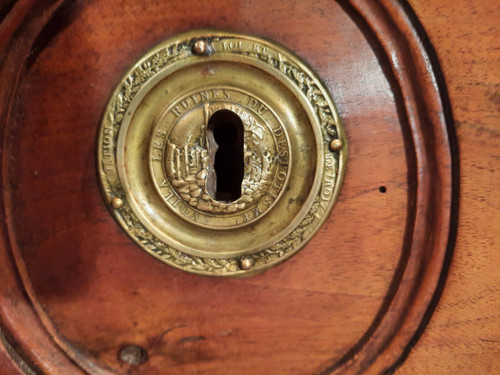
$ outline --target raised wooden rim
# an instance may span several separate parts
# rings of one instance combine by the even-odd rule
[[[409,172],[408,180],[417,184],[410,184],[406,233],[400,261],[384,303],[369,329],[357,344],[339,361],[332,362],[321,374],[338,373],[356,374],[365,371],[380,373],[390,371],[402,362],[429,320],[443,286],[449,261],[453,251],[458,213],[458,162],[453,123],[439,66],[429,42],[408,4],[403,0],[337,0],[362,31],[378,55],[396,97],[401,122],[404,127]],[[108,373],[108,371],[94,366],[71,350],[57,332],[36,299],[21,257],[10,235],[9,208],[4,196],[7,188],[7,156],[4,151],[1,180],[3,186],[0,207],[6,219],[0,225],[0,263],[3,267],[0,277],[0,325],[28,364],[32,367],[51,374],[81,373],[86,370],[95,373]],[[60,0],[50,3],[31,0],[19,0],[12,7],[0,27],[0,50],[4,51],[0,71],[0,79],[4,84],[0,96],[0,120],[3,125],[0,141],[6,151],[5,134],[16,92],[39,36],[57,12],[71,2]],[[3,349],[0,355],[6,355]]]
[[[407,149],[409,192],[407,226],[400,261],[385,301],[371,326],[360,341],[340,360],[325,369],[321,374],[355,374],[367,370],[371,373],[381,373],[390,372],[400,365],[425,328],[442,291],[455,242],[458,213],[458,150],[456,146],[453,120],[449,106],[446,89],[440,68],[433,49],[415,15],[406,1],[388,0],[369,1],[363,0],[338,0],[338,2],[357,24],[376,52],[381,61],[396,97],[401,123],[408,128],[403,130]]]

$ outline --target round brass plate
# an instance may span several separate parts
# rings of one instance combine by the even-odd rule
[[[345,168],[347,153],[346,141],[339,117],[327,90],[313,72],[293,54],[281,46],[259,38],[227,32],[208,30],[197,30],[176,36],[152,49],[127,72],[108,102],[100,128],[98,144],[98,167],[103,194],[114,216],[131,238],[147,252],[164,262],[186,271],[215,276],[237,276],[255,274],[279,263],[296,253],[314,234],[329,214],[338,195]],[[213,115],[222,113],[236,116],[241,121],[242,163],[241,193],[234,199],[218,199],[217,194],[217,174],[213,163],[219,148],[210,124]]]

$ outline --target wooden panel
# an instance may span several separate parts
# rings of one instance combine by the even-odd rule
[[[148,349],[150,360],[139,369],[144,373],[161,373],[163,367],[181,373],[195,373],[201,367],[210,372],[227,373],[248,371],[267,372],[317,371],[356,344],[370,325],[385,297],[400,255],[406,215],[406,169],[403,139],[389,84],[377,64],[376,57],[356,26],[336,3],[324,2],[325,15],[316,19],[315,36],[303,34],[295,25],[306,22],[306,10],[294,12],[288,7],[268,5],[272,12],[249,6],[236,7],[218,2],[215,8],[199,9],[199,15],[185,12],[196,7],[196,2],[181,7],[174,2],[155,4],[145,8],[138,3],[131,3],[125,13],[119,13],[105,1],[85,3],[73,9],[75,19],[42,50],[27,73],[19,92],[10,142],[15,164],[11,164],[12,214],[18,245],[33,287],[32,293],[53,329],[67,343],[69,352],[98,353],[98,365],[120,371],[123,366],[117,359],[118,348],[130,342]],[[211,25],[265,36],[289,45],[302,56],[315,55],[314,67],[334,92],[370,92],[362,102],[350,94],[348,98],[335,97],[350,133],[352,153],[343,196],[331,220],[306,250],[282,267],[262,275],[243,280],[210,279],[183,273],[164,266],[138,249],[118,228],[103,205],[95,179],[95,140],[102,109],[112,88],[127,67],[147,49],[161,40],[186,28],[188,18],[191,28]],[[334,39],[341,28],[350,42],[340,54],[330,47],[327,54],[313,54],[311,40]],[[377,151],[378,166],[376,174],[368,163],[381,137],[387,142],[383,150]],[[344,59],[346,55],[352,56],[353,64],[331,64],[334,59]],[[335,242],[334,255],[324,249],[328,242]],[[282,27],[268,28],[274,18],[284,23]],[[351,268],[352,263],[366,277],[360,280]],[[363,226],[368,221],[361,239],[354,228]],[[223,16],[225,7],[235,12],[233,17]],[[390,191],[384,195],[377,190],[383,184]],[[249,367],[247,357],[260,358]],[[356,74],[359,70],[373,72],[368,76]],[[145,19],[150,26],[146,28],[139,26]],[[357,210],[353,209],[352,201],[358,201]],[[365,58],[355,61],[360,52]],[[273,357],[267,355],[278,347]]]
[[[461,186],[459,224],[457,241],[447,280],[440,300],[429,324],[401,369],[400,374],[500,374],[500,274],[497,269],[500,262],[500,192],[499,154],[500,134],[500,52],[498,47],[500,6],[495,0],[476,3],[462,0],[451,3],[441,0],[429,2],[412,0],[411,3],[423,24],[438,55],[448,90],[459,141]]]

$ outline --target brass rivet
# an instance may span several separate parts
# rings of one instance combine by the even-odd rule
[[[336,152],[340,151],[341,150],[343,146],[343,142],[339,139],[335,139],[331,141],[329,146],[331,151]]]
[[[239,263],[240,269],[244,270],[248,270],[252,268],[253,264],[252,260],[248,258],[244,258],[240,260],[240,265]]]
[[[196,55],[207,55],[208,53],[208,49],[207,42],[203,40],[199,40],[194,43],[192,50]]]
[[[148,358],[147,351],[143,348],[139,346],[135,345],[127,345],[120,350],[119,355],[120,360],[127,363],[134,365],[139,365],[145,362]]]
[[[123,200],[117,197],[116,197],[112,199],[111,202],[112,207],[116,209],[119,209],[123,207]]]

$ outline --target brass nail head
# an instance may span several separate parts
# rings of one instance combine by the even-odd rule
[[[116,209],[121,209],[123,206],[123,200],[117,197],[116,197],[112,199],[111,202],[112,207]]]
[[[244,259],[240,260],[240,269],[244,270],[248,270],[252,268],[253,264],[252,260],[248,258],[242,258]]]
[[[147,351],[141,347],[136,345],[127,345],[120,350],[119,355],[120,360],[127,363],[134,365],[139,365],[145,362],[148,358]]]
[[[340,151],[341,150],[343,146],[343,142],[339,139],[335,139],[331,141],[329,146],[331,151],[336,152]]]
[[[196,55],[207,55],[208,53],[208,49],[207,42],[203,40],[199,40],[194,43],[192,50]]]

